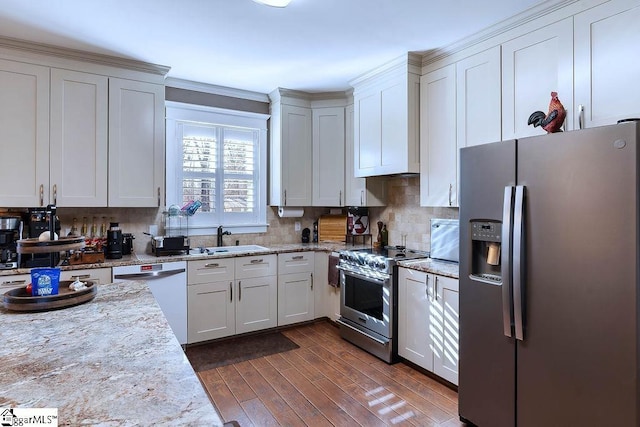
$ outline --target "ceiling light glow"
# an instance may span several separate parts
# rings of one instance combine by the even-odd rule
[[[253,0],[254,2],[274,7],[286,7],[292,1],[290,0]]]

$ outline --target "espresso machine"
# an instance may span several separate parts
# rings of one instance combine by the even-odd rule
[[[23,222],[20,216],[2,216],[0,219],[0,270],[13,269],[18,268],[17,242],[21,237],[23,229]]]
[[[28,234],[28,238],[38,238],[41,233],[50,229],[51,215],[54,217],[54,232],[60,236],[60,223],[59,219],[55,213],[55,207],[29,208],[27,216]],[[21,261],[22,266],[27,268],[40,267],[48,267],[59,264],[60,259],[60,255],[57,251],[51,254],[46,253],[40,254],[22,254]]]

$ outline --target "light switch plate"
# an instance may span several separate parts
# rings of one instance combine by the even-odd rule
[[[301,229],[301,223],[298,221],[296,221],[294,227],[295,227],[295,231],[300,231]]]

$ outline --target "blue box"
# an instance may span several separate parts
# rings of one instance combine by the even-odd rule
[[[60,268],[33,268],[31,272],[32,292],[32,296],[40,296],[57,295],[59,291]]]

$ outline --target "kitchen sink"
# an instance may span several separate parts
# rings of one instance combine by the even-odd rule
[[[240,245],[236,246],[224,246],[218,247],[196,248],[190,250],[190,255],[206,255],[204,254],[212,255],[230,253],[252,252],[261,251],[268,251],[269,249],[265,247],[258,245]]]

